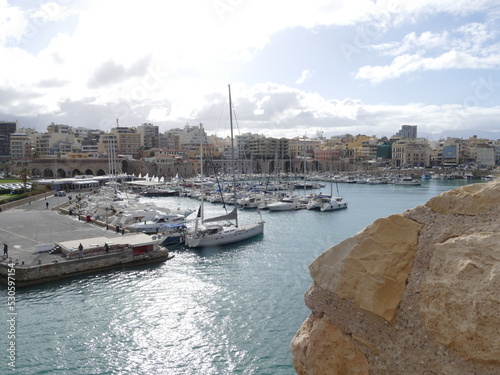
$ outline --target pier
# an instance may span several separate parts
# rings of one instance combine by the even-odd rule
[[[152,237],[142,234],[127,234],[113,230],[108,230],[104,227],[77,217],[63,214],[56,208],[67,201],[65,197],[40,196],[23,205],[4,210],[0,214],[0,245],[8,244],[8,257],[0,257],[0,283],[7,284],[9,276],[13,277],[16,286],[20,287],[113,269],[162,262],[170,259],[167,249],[158,248]],[[83,250],[81,255],[75,250],[82,242]],[[108,249],[104,246],[108,243]],[[14,267],[15,273],[11,272]]]

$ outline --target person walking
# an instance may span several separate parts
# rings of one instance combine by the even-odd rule
[[[8,245],[4,243],[3,255],[5,259],[6,258],[8,257]]]
[[[46,202],[46,208],[47,210],[49,206],[49,202]]]
[[[79,257],[80,259],[83,258],[83,245],[80,243],[79,247],[78,245]]]

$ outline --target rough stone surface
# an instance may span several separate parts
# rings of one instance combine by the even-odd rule
[[[319,316],[311,314],[301,327],[294,341],[293,345],[298,349],[294,358],[294,366],[298,374],[324,374],[328,373],[349,374],[368,374],[368,363],[365,357],[356,347],[351,336],[345,334],[329,321],[327,315]]]
[[[420,308],[425,318],[425,326],[434,336],[437,341],[454,349],[465,359],[496,362],[500,363],[500,233],[479,233],[453,238],[441,244],[436,244],[433,256],[431,260],[428,276],[422,284],[422,296]],[[445,277],[447,285],[442,285]],[[453,253],[453,257],[448,256]]]
[[[359,234],[327,250],[310,267],[313,283],[305,295],[305,303],[313,311],[295,337],[291,346],[296,371],[300,374],[340,374],[355,373],[342,367],[347,360],[356,373],[383,374],[500,374],[500,179],[489,183],[468,185],[432,198],[426,205],[377,221]]]
[[[340,297],[355,302],[359,307],[381,316],[387,320],[393,320],[405,288],[405,283],[414,260],[417,249],[417,240],[421,225],[400,215],[393,215],[389,217],[377,220],[358,235],[345,241],[319,256],[310,266],[311,275],[316,284],[322,288],[336,293]]]

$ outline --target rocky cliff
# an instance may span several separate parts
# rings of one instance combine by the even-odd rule
[[[327,250],[309,266],[313,282],[305,296],[305,300],[312,313],[302,325],[291,343],[295,371],[301,374],[500,374],[500,179],[486,184],[473,184],[440,194],[425,204],[400,214],[377,220],[363,231]]]

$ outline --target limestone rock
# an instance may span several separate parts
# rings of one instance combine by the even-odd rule
[[[498,192],[500,181],[496,180],[490,184],[471,184],[450,191],[444,192],[437,196],[430,199],[425,205],[429,207],[435,212],[443,214],[476,215],[500,208],[500,195]]]
[[[330,322],[327,316],[321,316],[310,315],[303,324],[292,342],[292,349],[296,354],[294,357],[294,367],[299,375],[306,374],[326,374],[330,373],[343,374],[351,374],[368,375],[368,363],[365,357],[356,347],[351,337],[345,334],[337,327]]]
[[[426,205],[416,207],[401,214],[378,220],[357,235],[329,249],[309,266],[313,282],[305,297],[306,304],[313,311],[292,342],[295,369],[300,374],[339,374],[354,373],[387,374],[500,374],[500,183],[500,179],[489,183],[468,185],[432,198]],[[344,368],[347,358],[356,363],[356,370]]]
[[[393,320],[405,288],[405,283],[412,266],[417,248],[417,238],[421,225],[400,215],[393,215],[387,218],[379,219],[356,236],[345,241],[333,247],[318,257],[310,266],[311,277],[316,284],[326,290],[334,292],[340,297],[354,302],[361,308],[379,315],[387,320]]]
[[[422,284],[422,297],[420,303],[420,308],[424,316],[425,326],[434,336],[437,341],[458,351],[463,358],[470,360],[500,362],[500,233],[481,233],[453,238],[442,244],[436,244],[429,271],[426,279]]]

